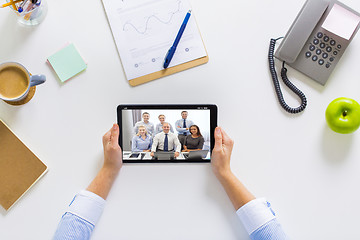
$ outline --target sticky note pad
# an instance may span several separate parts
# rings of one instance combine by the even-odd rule
[[[86,69],[87,65],[75,47],[74,44],[69,44],[48,58],[48,61],[56,73],[59,78],[61,82],[64,82]]]

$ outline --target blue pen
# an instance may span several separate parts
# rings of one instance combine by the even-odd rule
[[[18,9],[19,14],[20,13],[23,12],[25,4],[26,4],[28,0],[24,0],[20,5]]]
[[[169,65],[172,58],[176,50],[178,44],[184,31],[188,21],[191,15],[191,10],[189,10],[186,15],[184,20],[177,35],[175,40],[172,46],[169,50],[165,58],[163,67],[166,69]]]

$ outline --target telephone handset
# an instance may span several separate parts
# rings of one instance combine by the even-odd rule
[[[277,75],[275,70],[274,55],[275,42],[279,39],[272,39],[270,44],[269,55],[269,61],[270,69],[280,103],[288,112],[295,113],[300,112],[306,108],[306,96],[290,82],[286,76],[286,72],[285,63],[295,69],[306,75],[322,85],[324,85],[347,47],[355,35],[359,28],[360,14],[340,2],[333,0],[307,0],[279,46],[275,54],[276,58],[283,62],[283,64],[281,76],[287,86],[299,96],[302,102],[300,107],[295,109],[288,106],[283,99],[282,94],[277,79]]]

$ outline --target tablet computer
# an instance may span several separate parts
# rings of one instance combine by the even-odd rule
[[[210,162],[211,153],[214,146],[214,131],[217,125],[217,106],[208,104],[180,105],[168,105],[163,104],[159,105],[119,105],[117,108],[117,120],[120,128],[119,143],[123,152],[123,162],[127,163],[162,162],[173,162],[177,163],[184,162]]]

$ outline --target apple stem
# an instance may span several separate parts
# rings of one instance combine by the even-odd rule
[[[346,109],[342,114],[344,118],[345,116],[346,118],[347,113]]]

